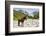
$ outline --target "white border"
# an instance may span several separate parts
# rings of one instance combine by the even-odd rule
[[[19,32],[30,31],[38,31],[42,30],[42,26],[43,28],[42,23],[42,6],[28,6],[24,5],[26,6],[22,5],[10,5],[10,32]],[[39,16],[40,16],[39,20],[40,24],[39,22],[39,27],[34,27],[30,28],[32,27],[22,28],[24,27],[18,28],[13,28],[13,8],[39,8]]]

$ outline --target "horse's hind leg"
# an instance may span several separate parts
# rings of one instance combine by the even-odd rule
[[[20,26],[20,21],[18,19],[18,26]]]
[[[20,22],[22,23],[21,26],[23,27],[24,26],[24,22]]]

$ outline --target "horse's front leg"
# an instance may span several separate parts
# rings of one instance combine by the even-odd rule
[[[23,27],[24,26],[24,22],[20,22],[22,23],[21,26]]]
[[[18,26],[20,26],[20,21],[18,19]]]

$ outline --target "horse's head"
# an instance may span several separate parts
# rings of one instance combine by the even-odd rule
[[[23,20],[24,19],[27,20],[27,16],[28,15],[24,16]]]

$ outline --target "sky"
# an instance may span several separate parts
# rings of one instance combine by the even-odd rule
[[[14,9],[18,11],[19,10],[27,11],[29,13],[36,11],[40,11],[39,10],[38,8],[27,8],[29,9],[25,8],[16,8]]]
[[[34,15],[32,13],[36,11],[37,12],[40,10],[37,8],[14,8],[16,11],[21,10],[25,11],[23,12],[27,11],[29,15]]]

